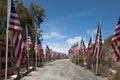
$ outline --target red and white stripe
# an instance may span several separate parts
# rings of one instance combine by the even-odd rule
[[[117,63],[120,59],[120,20],[119,18],[118,24],[115,29],[115,31],[113,35],[112,42],[111,40],[112,49],[113,47],[115,54]]]
[[[30,49],[32,47],[32,43],[31,38],[32,37],[28,36],[27,41],[27,49]]]
[[[97,32],[96,39],[93,52],[93,57],[96,57],[97,59],[97,53],[98,55],[98,59],[101,60],[102,58],[102,53],[103,55],[102,48],[102,37],[101,32],[100,21],[98,24],[98,28]]]
[[[27,60],[27,56],[26,51],[25,44],[22,37],[22,28],[17,14],[15,10],[15,2],[14,4],[13,0],[11,0],[11,8],[10,19],[9,26],[9,30],[12,31],[12,36],[13,42],[14,50],[16,61],[16,66],[19,67]]]
[[[87,51],[88,56],[89,58],[89,53],[92,47],[92,38],[91,36],[88,44]]]
[[[42,48],[41,44],[38,44],[38,46],[35,42],[35,45],[34,50],[38,57],[44,57],[44,50]]]
[[[79,48],[80,47],[76,46],[74,48],[74,55],[80,54],[79,53]]]
[[[69,56],[73,56],[74,52],[74,47],[72,46],[69,50]]]
[[[17,14],[18,13],[12,13],[11,11],[10,15],[10,19],[9,30],[19,32],[20,31],[21,33],[22,29],[21,25],[19,19],[19,18]],[[12,1],[13,0],[11,0],[11,1]]]
[[[79,49],[80,52],[84,57],[86,60],[88,58],[87,49],[84,42],[83,37],[80,44],[80,51]]]

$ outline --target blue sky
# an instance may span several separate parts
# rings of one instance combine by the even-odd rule
[[[118,19],[120,15],[120,4],[119,6],[120,0],[33,0],[38,4],[43,8],[44,8],[46,12],[46,16],[42,24],[40,25],[42,30],[43,30],[43,47],[45,48],[46,44],[47,45],[51,48],[56,51],[63,52],[67,53],[71,45],[75,43],[73,42],[80,42],[81,38],[83,37],[85,41],[85,42],[87,46],[90,36],[91,32],[93,34],[93,38],[95,41],[97,27],[98,25],[98,20],[102,21],[101,22],[102,34],[103,40],[113,34],[115,26],[116,26]],[[23,0],[25,1],[25,5],[28,5],[31,0]]]

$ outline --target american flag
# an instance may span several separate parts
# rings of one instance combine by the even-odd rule
[[[112,49],[113,47],[115,54],[117,63],[120,59],[120,18],[119,16],[119,20],[117,25],[115,29],[115,31],[113,35],[112,42],[111,40]]]
[[[29,35],[27,38],[27,49],[30,49],[32,47],[32,43],[31,38]]]
[[[88,44],[87,51],[88,57],[89,55],[89,51],[91,50],[92,46],[92,38],[91,36]]]
[[[16,12],[16,9],[15,4],[16,4],[14,0],[11,0],[11,5],[10,18],[9,27],[8,27],[11,32],[12,32],[12,36],[13,42],[14,50],[16,61],[16,66],[19,67],[27,60],[27,56],[26,51],[25,44],[22,37],[22,29],[18,16]]]
[[[75,55],[79,54],[79,52],[78,41],[74,46],[74,53]]]
[[[88,48],[91,48],[92,46],[92,38],[91,36],[88,44]]]
[[[50,55],[50,50],[48,46],[46,44],[46,50],[45,48],[46,54],[46,55]]]
[[[97,32],[96,39],[93,52],[93,57],[95,58],[96,57],[97,59],[97,53],[98,55],[98,59],[101,60],[102,58],[102,53],[103,55],[102,48],[102,36],[101,32],[100,21],[98,23],[98,27]]]
[[[69,50],[69,56],[71,56],[79,54],[79,52],[78,41],[76,44],[72,45],[70,49]]]
[[[38,57],[43,57],[44,55],[44,53],[41,43],[37,43],[39,44],[35,43],[34,50]]]
[[[86,60],[88,58],[87,49],[84,42],[83,37],[81,40],[80,47],[80,51],[79,49],[80,53],[85,57]]]
[[[71,56],[73,55],[73,47],[72,45],[68,52],[70,57]]]

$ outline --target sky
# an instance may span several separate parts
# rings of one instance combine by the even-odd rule
[[[101,24],[102,34],[102,38],[103,40],[107,38],[113,34],[119,17],[120,15],[120,4],[119,6],[120,0],[29,0],[29,3],[28,0],[24,0],[24,4],[27,6],[29,5],[30,1],[34,1],[35,2],[42,7],[45,11],[45,13],[46,17],[45,17],[43,22],[40,25],[40,26],[43,31],[43,35],[42,37],[43,39],[42,44],[44,49],[46,46],[47,45],[52,49],[55,51],[64,53],[68,53],[69,48],[75,43],[79,42],[80,43],[82,36],[84,40],[86,45],[86,47],[88,43],[91,35],[92,33],[93,37],[93,41],[94,41],[96,37],[96,33],[98,25],[98,21],[100,20]]]

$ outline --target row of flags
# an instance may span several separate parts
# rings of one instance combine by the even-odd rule
[[[27,47],[24,40],[22,36],[22,28],[16,11],[16,7],[15,3],[16,4],[14,0],[11,0],[11,5],[10,12],[9,16],[10,14],[9,24],[8,28],[11,33],[13,42],[14,50],[16,61],[16,66],[19,67],[24,63],[25,63],[26,60],[27,62],[27,56],[28,54],[26,52],[26,46],[29,50],[32,46],[32,42],[30,38],[30,36],[28,36],[27,43]],[[78,47],[78,43],[77,43],[72,46],[71,47],[69,51],[69,55],[75,55],[80,53],[87,59],[89,57],[89,53],[88,53],[91,48],[91,41],[92,43],[91,37],[89,43],[87,49],[84,43],[83,37],[80,44],[80,47]],[[102,53],[103,55],[102,48],[102,36],[100,22],[98,22],[98,26],[96,38],[93,51],[93,56],[94,58],[98,58],[100,61],[102,58]],[[119,61],[120,59],[120,17],[114,33],[113,36],[111,43],[112,46],[115,52],[116,57],[116,61]],[[39,56],[44,56],[44,55],[44,51],[41,44],[35,44],[35,49],[34,47],[35,53]],[[49,56],[53,57],[57,55],[58,56],[62,55],[63,56],[67,56],[67,55],[55,52],[48,48],[50,47],[46,46],[46,53],[45,55],[49,55]]]
[[[69,56],[72,56],[80,54],[83,55],[84,58],[87,59],[89,55],[88,54],[88,50],[85,45],[83,38],[82,38],[80,43],[80,47],[78,44],[78,42],[72,46],[71,47],[69,50]]]
[[[23,35],[22,33],[22,29],[17,12],[16,11],[16,1],[14,0],[10,0],[10,5],[7,5],[11,8],[7,10],[9,10],[7,18],[8,17],[9,17],[7,21],[8,22],[7,27],[6,34],[7,38],[9,34],[9,30],[12,36],[12,39],[14,48],[14,52],[16,60],[16,65],[17,67],[21,67],[23,63],[24,64],[27,60],[28,62],[28,55],[30,54],[27,54],[27,50],[30,50],[32,46],[32,42],[30,36],[28,36],[28,30],[26,29],[27,40],[25,44],[25,41],[22,36]],[[39,58],[48,58],[46,57],[55,58],[65,58],[69,57],[65,54],[57,52],[54,51],[47,46],[46,47],[45,52],[46,52],[44,56],[44,50],[43,50],[41,42],[37,43],[36,41],[34,48],[34,50],[36,54]],[[80,43],[80,48],[78,45],[78,43],[77,43],[72,46],[71,47],[69,51],[69,55],[72,56],[76,55],[81,54],[85,57],[83,58],[87,60],[89,59],[89,50],[91,50],[92,44],[92,38],[90,38],[90,40],[87,48],[86,48],[83,38],[82,39]],[[96,37],[95,44],[93,44],[93,58],[97,58],[97,64],[99,59],[100,61],[102,58],[103,53],[102,48],[102,36],[100,22],[99,20],[98,25],[97,33]],[[116,58],[116,61],[119,61],[120,59],[120,17],[114,33],[113,36],[111,43],[112,46],[114,50]],[[6,59],[6,65],[5,76],[5,80],[6,80],[7,76],[7,56]],[[6,49],[6,54],[7,52],[7,47]],[[96,72],[97,72],[97,68],[96,67]],[[5,43],[7,44],[6,46],[9,44]],[[99,64],[95,65],[97,66]]]
[[[40,59],[44,57],[44,50],[43,50],[41,42],[39,40],[35,43],[34,48],[34,50],[36,54]]]
[[[32,46],[32,42],[30,36],[28,36],[28,31],[26,28],[26,33],[27,39],[26,43],[25,40],[23,38],[22,29],[17,12],[16,11],[16,1],[14,0],[10,0],[10,5],[8,5],[10,8],[8,14],[7,18],[8,17],[9,17],[7,21],[8,22],[7,27],[6,33],[6,37],[8,37],[9,33],[9,30],[12,36],[12,39],[14,48],[14,52],[16,61],[16,65],[17,67],[21,67],[24,63],[28,61],[29,56],[28,52],[27,54],[28,50],[30,50]],[[89,52],[92,48],[93,45],[93,58],[97,59],[96,66],[96,72],[97,74],[98,66],[98,60],[100,61],[102,58],[103,55],[102,44],[103,46],[102,41],[102,36],[100,22],[99,20],[98,25],[97,33],[94,45],[92,42],[92,38],[90,36],[90,40],[88,46],[89,47],[86,47],[84,41],[82,37],[80,44],[80,46],[79,47],[78,43],[74,44],[69,50],[69,55],[72,56],[80,54],[83,55],[84,59],[87,60],[89,59]],[[67,54],[65,54],[57,52],[54,51],[47,46],[46,45],[45,54],[44,56],[44,50],[43,50],[41,42],[36,42],[34,46],[34,50],[36,54],[39,58],[39,59],[46,58],[47,60],[48,56],[50,58],[66,58],[68,57]],[[114,50],[116,58],[116,61],[120,61],[120,17],[114,33],[113,36],[111,43],[112,47]],[[5,80],[6,80],[7,76],[7,55],[6,58],[6,65],[5,76]],[[6,48],[6,56],[7,54],[7,47]],[[6,46],[8,45],[6,41]]]
[[[23,63],[24,64],[28,59],[28,55],[30,54],[27,54],[27,50],[30,50],[31,49],[33,45],[31,39],[31,38],[28,34],[28,30],[26,25],[26,34],[27,38],[26,41],[23,39],[22,34],[23,36],[22,31],[22,29],[19,19],[18,15],[16,11],[16,2],[15,0],[11,0],[10,14],[8,15],[10,15],[9,26],[8,25],[9,32],[11,32],[14,49],[15,56],[16,60],[16,65],[17,67],[21,67]],[[34,50],[36,54],[39,58],[42,58],[46,56],[45,55],[46,55],[52,57],[67,57],[67,55],[65,54],[60,53],[53,51],[51,51],[53,50],[48,48],[50,47],[46,46],[45,52],[47,53],[44,55],[44,49],[43,50],[42,45],[40,41],[41,40],[37,40],[37,41],[34,46]]]
[[[46,45],[45,54],[45,58],[47,59],[48,58],[53,59],[56,58],[54,59],[67,58],[68,56],[68,55],[64,53],[54,51],[51,49]]]
[[[78,54],[82,54],[86,60],[87,59],[89,58],[89,52],[92,48],[93,45],[93,51],[92,49],[93,53],[93,58],[98,58],[96,59],[101,60],[103,55],[103,51],[102,46],[103,45],[102,40],[102,34],[101,30],[100,21],[98,23],[97,35],[96,36],[95,43],[92,43],[92,39],[91,36],[88,44],[88,45],[87,49],[86,46],[85,46],[83,38],[81,39],[80,46],[74,44],[69,50],[69,56],[73,56]],[[114,48],[115,57],[116,55],[116,60],[117,62],[120,61],[120,16],[117,24],[117,25],[115,29],[115,31],[112,38],[111,43],[113,50]]]
[[[22,28],[20,23],[18,15],[16,11],[16,1],[15,0],[11,0],[10,12],[9,16],[10,14],[9,23],[7,34],[7,37],[9,32],[10,32],[12,36],[13,46],[14,46],[14,50],[16,61],[16,65],[17,67],[21,67],[23,63],[24,64],[28,59],[28,55],[30,54],[27,54],[27,50],[30,50],[33,45],[31,39],[30,35],[29,37],[28,34],[28,30],[26,26],[26,34],[27,38],[26,41],[24,40],[22,36],[23,34],[22,35],[23,31],[22,33]],[[40,44],[35,44],[35,47],[34,48],[35,54],[36,52],[39,57],[42,56],[43,56],[43,52],[42,45]]]

